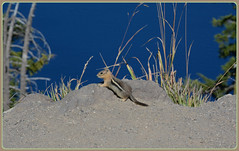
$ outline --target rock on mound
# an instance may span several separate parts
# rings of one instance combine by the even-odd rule
[[[194,108],[184,107],[179,105],[173,104],[164,91],[154,82],[140,80],[134,81],[125,80],[132,86],[135,98],[142,102],[149,104],[149,107],[143,107],[135,104],[129,100],[125,102],[121,102],[111,91],[106,88],[102,88],[95,84],[91,84],[69,94],[62,100],[57,102],[53,102],[46,96],[39,94],[33,94],[29,95],[20,103],[3,114],[3,146],[6,148],[232,148],[236,146],[236,100],[235,96],[228,95],[215,102],[206,103],[200,107]]]

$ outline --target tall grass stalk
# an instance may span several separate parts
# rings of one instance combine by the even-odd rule
[[[177,4],[173,4],[173,23],[171,24],[166,20],[165,15],[165,3],[164,8],[160,2],[157,6],[158,16],[161,34],[161,37],[157,37],[161,43],[163,50],[163,55],[160,49],[159,44],[157,45],[158,49],[159,70],[161,86],[167,93],[174,103],[180,104],[182,105],[194,107],[198,106],[202,103],[207,101],[208,96],[203,94],[203,89],[198,83],[191,80],[188,74],[189,58],[192,47],[192,42],[188,50],[187,43],[187,4],[184,5],[184,9],[181,14],[176,29],[176,12]],[[186,74],[186,78],[184,81],[182,78],[176,79],[176,71],[174,68],[174,61],[177,49],[181,41],[182,40],[177,38],[181,20],[184,11],[185,17],[185,46]],[[169,55],[166,54],[166,41],[165,37],[166,31],[166,24],[171,31],[171,39],[169,51]],[[164,56],[164,64],[162,57]]]
[[[128,34],[128,31],[132,21],[134,17],[138,12],[139,14],[139,10],[138,10],[140,6],[143,6],[148,7],[148,6],[142,3],[138,4],[140,5],[137,5],[132,14],[130,17],[128,24],[126,28],[126,30],[123,37],[121,44],[118,49],[118,53],[115,59],[115,60],[112,71],[112,74],[114,70],[116,65],[119,63],[117,63],[119,59],[119,58],[122,54],[122,53],[129,44],[138,33],[144,29],[147,25],[144,26],[139,29],[125,42],[126,35]],[[123,60],[126,56],[128,52],[127,52],[125,56],[124,55]],[[119,67],[117,72],[118,73],[120,68]],[[128,50],[132,47],[130,46],[131,47],[127,50],[130,51]],[[123,61],[125,61],[124,59]],[[130,69],[129,67],[128,69]]]

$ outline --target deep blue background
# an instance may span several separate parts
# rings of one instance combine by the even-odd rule
[[[80,78],[84,65],[90,56],[95,56],[88,66],[82,81],[88,80],[84,85],[102,81],[96,77],[97,69],[105,67],[99,55],[100,52],[109,66],[113,64],[116,56],[129,20],[129,18],[138,3],[37,3],[35,14],[33,21],[33,27],[42,32],[46,38],[50,46],[52,51],[56,56],[35,76],[48,77],[52,79],[47,85],[51,83],[59,83],[61,77],[66,77],[65,82],[70,78]],[[227,61],[223,59],[219,59],[218,54],[218,45],[214,39],[214,35],[221,32],[224,28],[217,28],[213,27],[211,22],[213,17],[218,18],[235,12],[231,3],[188,3],[187,8],[187,38],[188,48],[193,40],[193,45],[191,50],[189,71],[193,79],[199,78],[196,73],[202,73],[211,78],[215,79],[218,74],[223,72],[220,66]],[[152,37],[160,36],[156,5],[153,3],[145,3],[150,7],[141,7],[137,10],[141,10],[133,19],[125,42],[140,28],[147,24],[147,27],[138,34],[132,41],[132,47],[126,58],[129,59],[129,64],[133,67],[138,77],[143,75],[139,65],[134,59],[130,59],[132,57],[138,57],[146,68],[149,54],[145,47],[149,48],[156,56],[157,51],[156,46],[157,41],[153,40],[149,43],[143,46],[142,45]],[[184,32],[185,22],[183,14],[177,40],[182,39],[176,54],[175,63],[175,67],[178,77],[185,77],[185,36]],[[166,18],[171,24],[173,15],[171,3],[166,3]],[[21,3],[19,9],[27,18],[31,4],[27,3]],[[184,4],[180,2],[177,6],[177,20],[180,17]],[[129,79],[129,74],[123,65],[121,71],[118,77],[121,78],[126,74]],[[46,88],[46,83],[42,81],[38,81],[39,89],[44,91]],[[170,39],[168,38],[166,43],[170,45]],[[3,5],[4,13],[7,5]],[[167,37],[171,37],[169,31]]]

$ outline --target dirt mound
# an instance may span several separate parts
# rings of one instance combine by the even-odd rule
[[[3,113],[3,146],[6,148],[232,148],[236,147],[236,97],[231,95],[227,95],[215,102],[204,103],[201,107],[193,108],[173,104],[164,91],[154,82],[139,80],[134,81],[126,80],[133,87],[133,95],[140,101],[148,104],[148,107],[139,106],[129,100],[122,102],[109,89],[100,87],[96,84],[91,84],[83,87],[79,90],[70,92],[63,100],[56,102],[51,101],[48,97],[40,94],[33,94],[29,95],[13,108]]]

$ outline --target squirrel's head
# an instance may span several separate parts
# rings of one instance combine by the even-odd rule
[[[112,78],[112,74],[109,69],[108,70],[107,68],[103,70],[98,73],[97,76],[98,78],[107,79],[109,78],[110,80]]]

